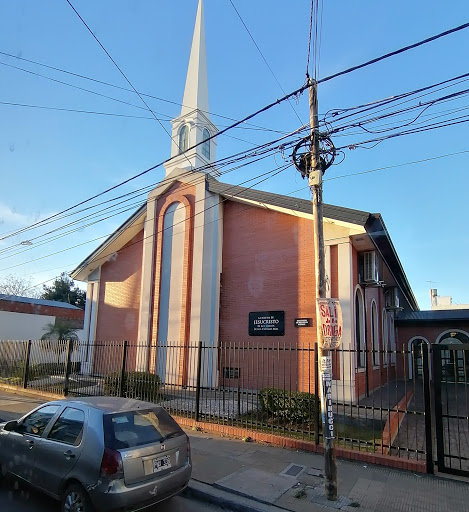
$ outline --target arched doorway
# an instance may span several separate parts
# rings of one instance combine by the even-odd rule
[[[446,350],[441,350],[441,360],[442,380],[448,382],[469,382],[469,350],[457,350],[455,346],[458,345],[469,344],[469,334],[463,331],[454,329],[443,333],[438,337],[437,342],[440,345],[452,346]]]
[[[423,379],[424,372],[423,363],[423,349],[428,351],[429,345],[428,339],[421,337],[415,337],[410,339],[408,344],[409,364],[409,379],[417,379],[415,380]],[[430,376],[431,374],[431,369],[429,368]],[[429,362],[430,365],[430,359]]]

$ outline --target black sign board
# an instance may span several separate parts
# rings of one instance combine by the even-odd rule
[[[312,325],[312,319],[310,318],[295,318],[295,327],[311,327]]]
[[[284,311],[264,311],[262,312],[249,312],[249,336],[284,336],[285,316]]]

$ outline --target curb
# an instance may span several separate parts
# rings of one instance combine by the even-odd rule
[[[191,479],[187,488],[183,493],[185,496],[209,503],[222,507],[235,512],[280,512],[288,510],[274,505],[270,505],[239,495],[235,494],[216,488],[211,485]]]

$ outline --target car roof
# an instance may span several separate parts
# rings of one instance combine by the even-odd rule
[[[56,403],[67,403],[70,407],[74,404],[92,407],[106,413],[112,413],[142,409],[154,408],[160,408],[160,406],[156,404],[135,399],[130,398],[101,396],[96,396],[92,397],[78,397],[61,400]]]

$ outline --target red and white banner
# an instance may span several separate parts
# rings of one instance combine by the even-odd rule
[[[342,314],[340,304],[338,299],[330,298],[319,298],[318,300],[319,320],[322,331],[322,349],[334,349],[339,347],[342,335]]]

